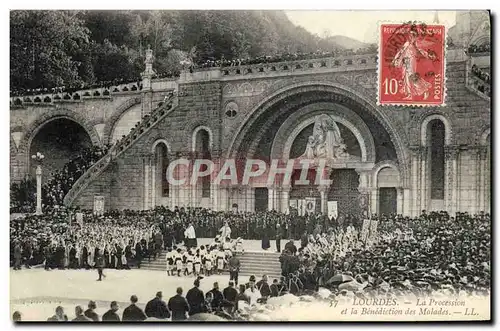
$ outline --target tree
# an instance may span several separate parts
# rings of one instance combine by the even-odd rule
[[[77,12],[61,11],[22,11],[11,11],[10,16],[10,60],[10,71],[11,85],[15,88],[26,88],[53,87],[62,85],[71,86],[83,83],[78,74],[79,62],[75,61],[72,57],[80,52],[82,47],[89,43],[89,31],[84,27],[83,22],[77,16]]]

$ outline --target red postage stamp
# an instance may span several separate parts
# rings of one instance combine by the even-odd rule
[[[445,62],[446,30],[444,25],[428,25],[416,23],[409,23],[405,24],[381,24],[380,29],[378,73],[378,105],[433,106],[440,106],[445,104]]]

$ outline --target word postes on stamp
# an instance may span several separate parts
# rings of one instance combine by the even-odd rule
[[[430,25],[409,23],[407,24],[381,24],[380,29],[378,93],[378,105],[433,106],[440,106],[445,104],[445,59],[446,31],[444,25]]]

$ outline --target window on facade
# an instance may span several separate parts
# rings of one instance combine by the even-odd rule
[[[228,109],[225,113],[227,117],[232,118],[236,116],[237,114],[237,112],[233,109]]]
[[[445,155],[444,151],[445,141],[445,126],[441,120],[436,119],[429,122],[427,133],[428,145],[430,149],[429,153],[430,187],[431,199],[436,200],[444,200],[445,172]]]
[[[162,197],[169,197],[170,190],[169,183],[167,178],[166,173],[169,163],[168,154],[168,150],[165,144],[161,143],[156,148],[157,170],[159,173],[157,174],[160,185],[160,191]]]

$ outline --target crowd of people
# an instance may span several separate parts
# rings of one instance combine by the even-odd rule
[[[291,61],[315,59],[327,58],[339,56],[343,56],[363,54],[367,54],[377,52],[372,48],[368,47],[366,48],[361,48],[356,50],[348,49],[342,49],[330,51],[319,51],[307,53],[291,53],[268,56],[260,56],[255,58],[237,59],[225,59],[223,58],[218,60],[212,59],[204,60],[197,63],[192,69],[197,68],[224,67],[248,65],[272,63]]]
[[[314,215],[303,217],[293,214],[287,215],[274,212],[253,213],[216,212],[200,208],[175,208],[171,210],[161,207],[149,211],[112,211],[100,216],[85,212],[83,222],[75,222],[73,213],[64,209],[55,209],[46,215],[31,215],[11,222],[11,259],[14,269],[41,264],[48,270],[55,268],[118,268],[140,267],[142,258],[157,258],[162,250],[166,250],[166,273],[171,276],[193,276],[197,282],[203,277],[229,270],[233,287],[238,284],[239,261],[235,252],[242,247],[242,238],[260,237],[263,241],[263,249],[269,249],[269,237],[275,237],[278,252],[281,238],[288,238],[281,255],[282,277],[268,282],[267,275],[258,283],[253,275],[247,284],[239,284],[240,300],[250,304],[265,302],[266,298],[290,293],[296,295],[315,293],[321,287],[329,288],[336,296],[350,291],[367,295],[394,294],[429,294],[436,290],[447,291],[451,294],[462,292],[477,295],[490,293],[491,226],[489,214],[470,215],[462,212],[451,218],[446,212],[424,212],[417,218],[397,216],[385,217],[374,216],[366,225],[347,218],[336,220]],[[234,302],[211,310],[199,304],[193,314],[218,311],[234,318],[238,308]],[[212,244],[198,246],[196,237],[214,237]],[[206,296],[201,302],[217,300],[214,294]],[[189,302],[183,317],[194,308]],[[374,229],[371,222],[377,222]]]
[[[82,149],[79,154],[79,155],[64,165],[62,169],[50,175],[50,180],[45,183],[42,188],[43,195],[42,199],[44,205],[49,206],[63,205],[63,200],[66,194],[81,175],[104,155],[108,152],[109,146],[102,147],[98,146],[93,146],[91,147]]]
[[[490,84],[490,74],[482,70],[476,65],[474,64],[472,67],[472,73],[477,77],[484,81],[485,83]]]
[[[491,50],[491,45],[489,44],[484,44],[480,45],[470,45],[468,48],[468,52],[469,54],[482,53],[489,53]]]
[[[48,88],[44,87],[36,88],[31,88],[11,90],[10,95],[11,97],[22,96],[38,95],[43,94],[59,94],[63,93],[72,94],[78,91],[90,89],[103,88],[110,90],[112,86],[117,86],[122,84],[135,83],[139,86],[142,86],[142,81],[139,77],[136,81],[127,81],[124,79],[115,79],[111,81],[101,81],[93,84],[87,85],[83,84],[78,86],[63,86]]]
[[[377,294],[390,292],[401,293],[428,294],[436,290],[447,290],[451,295],[463,291],[470,294],[488,294],[490,289],[491,237],[490,214],[470,215],[466,213],[457,213],[456,217],[451,217],[445,212],[432,212],[428,214],[424,211],[420,217],[416,218],[401,217],[381,218],[375,234],[364,234],[361,230],[350,225],[345,228],[328,229],[326,233],[311,235],[305,233],[301,240],[301,248],[296,248],[292,243],[282,256],[283,275],[295,280],[296,290],[317,288],[319,286],[329,286],[335,289],[368,292]]]
[[[167,301],[163,301],[163,291],[158,291],[153,299],[147,302],[143,310],[140,306],[138,297],[134,294],[130,298],[130,304],[120,312],[120,304],[116,301],[110,301],[109,310],[100,316],[96,311],[97,305],[95,301],[89,301],[87,311],[79,305],[75,307],[74,317],[70,319],[62,306],[56,307],[55,314],[46,320],[50,322],[130,322],[171,320],[172,321],[203,321],[244,320],[248,317],[249,307],[254,306],[258,303],[264,303],[271,298],[285,295],[286,291],[280,284],[274,283],[269,285],[267,276],[263,275],[261,280],[257,281],[255,276],[250,276],[249,281],[236,287],[234,281],[229,281],[228,286],[221,290],[218,282],[214,282],[211,290],[205,293],[200,289],[201,281],[205,277],[197,277],[194,281],[193,286],[185,295],[182,287],[177,287],[175,294]],[[13,322],[23,322],[22,312],[16,310],[13,314]],[[217,316],[216,320],[211,316]]]

